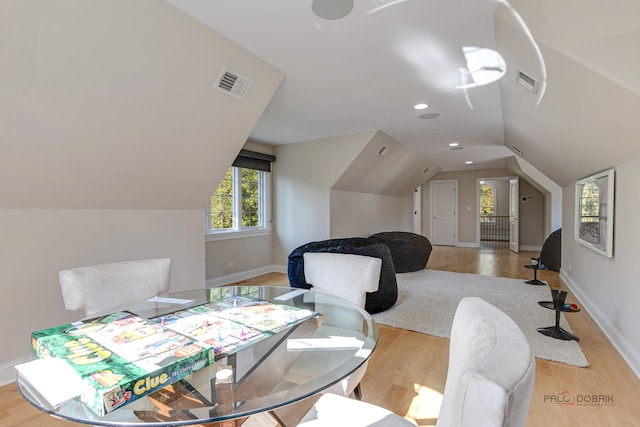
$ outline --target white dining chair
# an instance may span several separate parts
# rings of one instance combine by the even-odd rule
[[[119,262],[68,269],[59,272],[59,281],[66,310],[72,311],[83,310],[87,316],[126,302],[144,299],[159,295],[169,290],[170,282],[171,258],[160,258]]]
[[[382,427],[415,427],[414,424],[389,410],[372,404],[331,393],[325,393],[319,399],[301,421],[297,427],[337,427],[341,426],[358,427],[369,427],[373,426]]]
[[[436,427],[524,427],[527,420],[535,377],[535,360],[525,336],[515,322],[503,312],[483,299],[475,297],[466,297],[460,301],[453,320],[450,345],[449,364],[442,402]],[[402,426],[403,419],[383,409],[372,408],[370,404],[352,399],[344,398],[337,399],[324,394],[303,419],[299,427],[311,427],[343,425],[356,426]],[[349,422],[343,422],[344,417],[348,417]]]
[[[341,297],[363,308],[365,305],[367,292],[374,292],[378,290],[382,260],[379,258],[361,255],[323,252],[308,252],[303,254],[305,279],[307,283],[311,284],[315,290]]]
[[[367,292],[374,292],[378,290],[382,262],[380,258],[351,254],[320,252],[308,252],[303,254],[305,281],[311,285],[315,291],[340,297],[364,309],[365,305]],[[354,393],[357,399],[362,399],[360,383],[367,369],[368,363],[366,360],[360,367],[344,380],[327,391],[348,396]],[[342,319],[345,324],[351,321],[350,319]],[[337,324],[333,326],[341,326]]]

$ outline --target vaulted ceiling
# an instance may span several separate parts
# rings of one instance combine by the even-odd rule
[[[85,209],[150,208],[200,208],[248,137],[270,144],[284,144],[379,130],[443,170],[508,167],[517,155],[562,187],[590,174],[640,157],[640,84],[635,76],[640,75],[640,3],[634,0],[563,0],[357,0],[346,17],[330,20],[318,17],[311,6],[331,0],[97,0],[0,0],[0,208],[81,208]],[[236,99],[212,89],[225,65],[254,80],[245,101]],[[481,62],[480,69],[494,75],[505,68],[504,78],[476,88],[469,52],[496,50],[504,60],[504,65]],[[518,68],[539,81],[535,95],[515,82]],[[413,110],[416,103],[429,103],[427,110]],[[458,142],[463,149],[450,150],[450,142]]]
[[[251,134],[254,139],[271,144],[286,144],[375,129],[382,130],[401,144],[426,155],[444,171],[506,166],[506,160],[518,152],[561,186],[640,154],[639,146],[632,137],[639,130],[634,116],[640,112],[640,84],[634,79],[640,69],[640,7],[638,2],[620,0],[604,4],[595,0],[379,0],[356,0],[350,13],[339,19],[324,19],[315,14],[312,5],[348,4],[351,0],[247,0],[241,1],[169,0],[172,4],[279,68],[287,76]],[[464,53],[471,48],[496,50],[505,61],[506,71],[501,81],[463,88],[474,65]],[[515,82],[518,68],[537,80],[537,93],[531,93]],[[414,104],[430,104],[426,110],[413,110]],[[498,72],[485,58],[487,73]],[[450,150],[448,143],[457,142],[462,149]],[[250,77],[253,70],[238,70]]]

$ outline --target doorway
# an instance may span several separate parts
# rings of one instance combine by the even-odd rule
[[[517,204],[517,196],[513,194],[512,177],[488,177],[477,179],[477,199],[478,203],[477,238],[480,248],[502,250],[507,250],[512,246],[517,247],[517,241],[513,241],[512,236],[518,236],[517,223],[513,224],[512,218],[517,218],[517,212],[512,216],[513,200],[514,196]]]

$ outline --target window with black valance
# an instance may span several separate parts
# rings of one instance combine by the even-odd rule
[[[272,155],[242,149],[231,166],[245,168],[254,169],[267,172],[271,172],[271,162],[275,162],[276,157]]]

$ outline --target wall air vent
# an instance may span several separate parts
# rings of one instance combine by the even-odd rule
[[[516,153],[521,156],[523,156],[523,152],[517,147],[514,145],[512,145],[512,150]]]
[[[537,91],[538,81],[532,77],[528,75],[519,69],[516,69],[516,80],[520,86],[536,95]]]
[[[224,67],[219,76],[214,87],[217,90],[224,93],[239,99],[244,99],[253,82],[254,81],[226,67]]]

